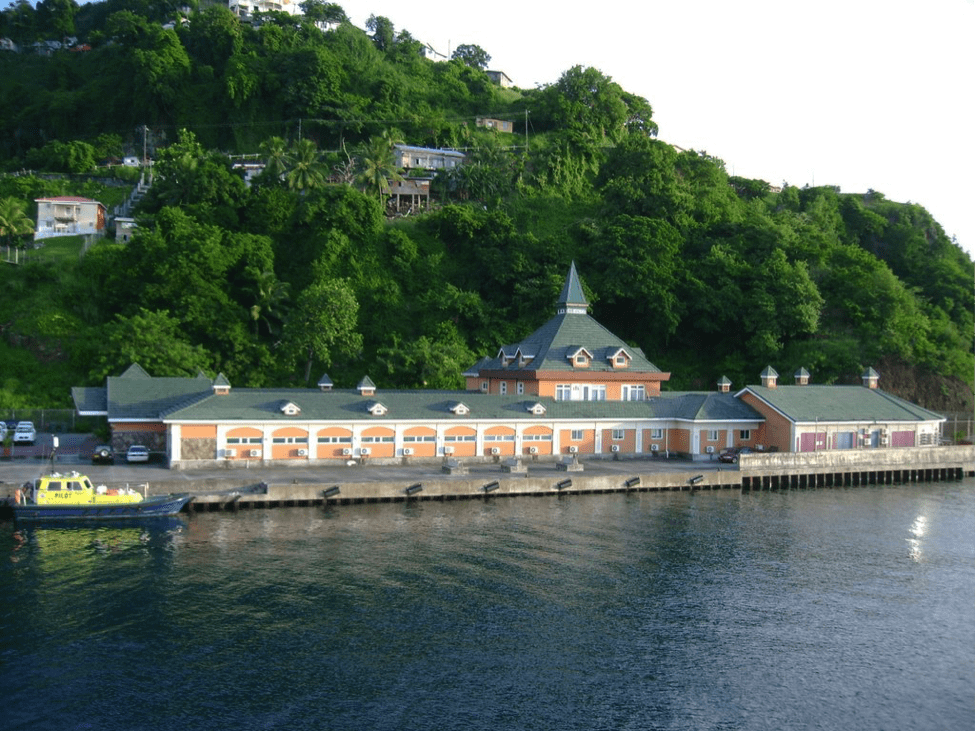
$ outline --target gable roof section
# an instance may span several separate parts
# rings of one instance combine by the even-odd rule
[[[75,409],[79,416],[107,416],[108,414],[106,391],[104,387],[72,387],[72,397],[75,407]]]
[[[881,390],[855,386],[806,385],[802,386],[779,386],[775,389],[759,386],[748,386],[741,390],[736,396],[749,392],[795,423],[826,422],[861,422],[865,421],[896,422],[944,421],[945,417]]]
[[[203,377],[154,377],[146,378],[124,375],[120,377],[110,377],[106,380],[105,395],[108,421],[157,421],[167,412],[178,406],[200,400],[213,395],[211,379]]]

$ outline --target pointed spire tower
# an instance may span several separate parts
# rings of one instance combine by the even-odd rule
[[[636,401],[660,395],[660,384],[671,377],[654,365],[638,347],[628,344],[596,321],[588,313],[589,304],[573,261],[557,302],[555,315],[539,328],[519,342],[502,345],[495,356],[483,358],[463,373],[468,390],[501,395],[528,395],[565,400],[618,400]]]
[[[584,294],[576,269],[574,261],[572,261],[571,266],[557,304],[557,314],[587,314],[589,304]]]

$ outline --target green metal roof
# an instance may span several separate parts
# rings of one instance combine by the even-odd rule
[[[749,386],[738,393],[751,392],[794,422],[862,422],[867,421],[890,422],[903,421],[908,422],[944,420],[944,417],[879,389],[871,389],[861,386],[840,386],[806,385],[802,386],[780,386],[773,388],[758,386]]]
[[[212,394],[212,381],[205,377],[134,377],[124,375],[120,377],[108,377],[104,391],[109,421],[157,419],[161,413],[180,404],[191,402]]]
[[[289,402],[301,408],[301,421],[399,420],[420,421],[456,420],[462,423],[475,419],[515,421],[540,419],[530,409],[538,403],[545,407],[544,419],[559,420],[594,419],[676,419],[714,421],[763,421],[761,415],[748,405],[729,394],[707,393],[676,393],[641,401],[561,401],[533,396],[503,396],[464,391],[378,391],[374,396],[364,397],[355,390],[335,390],[328,392],[309,389],[236,389],[225,395],[201,395],[166,410],[160,416],[167,421],[265,422],[269,421],[292,422],[296,419],[283,414],[279,405]],[[378,402],[389,410],[383,417],[373,417],[369,411]],[[469,415],[459,416],[450,411],[461,402],[471,410]]]
[[[106,415],[108,408],[106,396],[106,389],[103,387],[72,387],[72,398],[77,412],[81,415]]]

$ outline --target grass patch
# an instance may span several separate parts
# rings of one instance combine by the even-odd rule
[[[31,262],[48,262],[56,264],[67,261],[77,262],[83,253],[87,237],[83,235],[76,236],[54,237],[41,240],[40,246],[28,252]]]

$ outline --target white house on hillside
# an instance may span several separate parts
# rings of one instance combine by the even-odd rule
[[[105,234],[107,208],[98,201],[81,197],[67,196],[34,199],[38,206],[37,220],[34,241],[51,237],[93,234]]]

